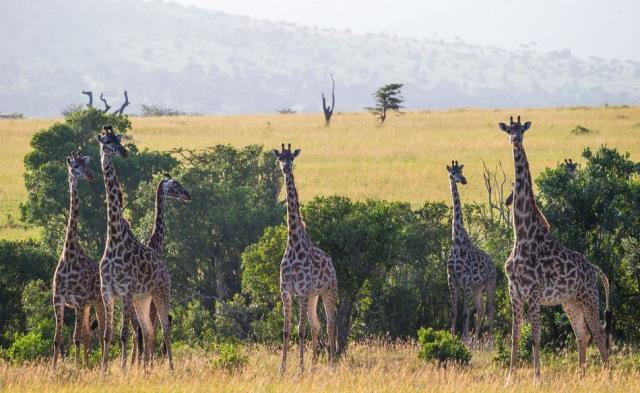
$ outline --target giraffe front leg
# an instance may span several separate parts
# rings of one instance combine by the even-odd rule
[[[322,299],[327,323],[327,332],[329,344],[329,361],[332,369],[335,367],[336,351],[336,329],[337,289],[337,285],[335,285],[328,291],[322,295]]]
[[[76,365],[79,369],[81,365],[81,345],[83,338],[83,328],[82,324],[83,320],[83,314],[84,312],[82,308],[75,308],[75,320],[73,338],[74,343],[75,347],[75,357]]]
[[[113,329],[114,300],[110,293],[103,291],[102,297],[103,301],[104,311],[104,319],[105,319],[103,335],[103,344],[102,363],[101,367],[103,373],[106,373],[108,369],[109,357],[110,345],[112,337]]]
[[[316,366],[319,353],[318,342],[320,331],[320,322],[318,318],[317,309],[318,295],[309,298],[307,310],[307,318],[309,322],[311,329],[311,334],[312,338],[311,342],[312,352],[312,370],[314,370]]]
[[[529,305],[529,317],[531,324],[533,355],[534,376],[534,380],[539,380],[541,375],[540,354],[541,331],[539,295],[535,293],[530,300]]]
[[[456,333],[457,307],[457,290],[454,277],[451,270],[448,275],[448,284],[450,296],[451,311],[450,315],[451,321],[451,333],[454,337]]]
[[[494,334],[493,329],[495,309],[495,303],[494,303],[496,288],[496,280],[494,277],[489,283],[487,287],[487,305],[486,307],[487,311],[489,343],[489,348],[492,349],[494,348]]]
[[[306,328],[304,315],[308,307],[308,296],[299,296],[299,312],[298,325],[299,347],[299,372],[302,373],[304,372],[304,352],[305,342]]]
[[[63,335],[64,311],[64,305],[61,299],[59,299],[54,296],[54,303],[55,325],[54,346],[54,350],[52,366],[52,371],[55,371],[57,364],[57,360],[60,355],[62,347]]]
[[[284,292],[282,293],[283,311],[284,315],[283,338],[282,357],[280,371],[280,375],[284,374],[286,370],[286,361],[291,330],[291,315],[292,299],[290,294]]]
[[[477,346],[480,342],[481,330],[482,324],[484,316],[484,312],[482,298],[483,287],[479,287],[474,290],[474,295],[476,311],[475,340]]]
[[[464,294],[463,311],[464,322],[462,340],[467,343],[470,341],[469,336],[469,330],[470,310],[470,306],[472,299],[472,293],[471,289],[469,285],[465,285],[463,289]]]
[[[123,373],[126,373],[127,369],[128,354],[128,350],[129,332],[130,321],[133,315],[132,304],[132,299],[131,295],[125,295],[123,298],[123,309],[122,318],[121,337],[120,335],[121,343],[121,348],[122,352],[121,357],[121,368]]]
[[[512,312],[512,331],[511,336],[512,340],[511,347],[511,355],[509,373],[507,379],[507,386],[515,374],[517,366],[519,346],[524,312],[524,306],[521,300],[515,295],[514,291],[510,288],[510,292]]]
[[[83,361],[84,367],[89,367],[89,353],[91,349],[91,343],[92,335],[91,326],[91,322],[90,305],[88,304],[83,308],[82,321],[82,327],[83,335],[82,333],[83,351]]]

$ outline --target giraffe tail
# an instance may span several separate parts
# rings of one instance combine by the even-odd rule
[[[610,343],[610,338],[612,331],[612,312],[610,306],[610,300],[609,281],[607,277],[602,270],[598,267],[596,267],[598,276],[602,282],[604,288],[605,294],[605,306],[606,304],[605,313],[605,318],[604,325],[605,337],[606,341],[605,341],[607,349],[609,349]]]

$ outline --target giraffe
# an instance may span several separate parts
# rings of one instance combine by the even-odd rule
[[[577,176],[577,170],[578,164],[573,162],[571,158],[567,159],[565,157],[564,162],[564,167],[565,171],[571,180]],[[513,189],[514,183],[512,183],[512,190],[508,197],[506,199],[504,203],[506,206],[510,206],[512,204],[513,200]]]
[[[456,335],[457,303],[457,288],[462,286],[464,297],[463,304],[464,316],[463,339],[468,341],[471,296],[475,298],[476,314],[475,341],[479,342],[484,313],[482,301],[482,292],[486,290],[489,337],[492,343],[493,331],[494,302],[496,283],[496,268],[492,258],[474,245],[466,232],[463,221],[460,199],[457,187],[457,183],[464,185],[468,183],[462,172],[464,165],[459,165],[457,161],[452,161],[452,165],[446,167],[449,175],[453,207],[452,230],[452,244],[451,255],[447,263],[448,284],[450,293],[451,305],[451,334]]]
[[[114,299],[120,296],[123,300],[123,320],[121,336],[122,346],[122,370],[126,371],[129,324],[132,310],[127,305],[132,303],[144,334],[145,347],[143,363],[148,364],[152,351],[154,338],[151,330],[150,303],[153,299],[162,326],[169,367],[173,369],[171,346],[171,333],[168,318],[168,313],[171,279],[166,265],[156,251],[142,244],[136,239],[122,213],[121,194],[112,160],[114,156],[127,157],[128,152],[121,144],[121,136],[114,133],[111,126],[105,125],[97,138],[100,145],[101,163],[107,199],[107,238],[104,252],[100,264],[101,293],[105,311],[105,319],[102,367],[103,372],[107,372],[109,350],[113,326]]]
[[[318,354],[318,338],[321,328],[317,313],[318,299],[321,295],[325,311],[329,341],[329,359],[332,367],[335,361],[336,341],[336,324],[337,278],[331,257],[325,252],[312,243],[307,233],[300,211],[298,196],[294,180],[292,165],[294,160],[300,153],[300,149],[291,152],[291,144],[286,148],[283,143],[281,152],[274,148],[273,152],[284,175],[286,186],[287,224],[288,232],[286,249],[280,265],[280,288],[284,312],[283,344],[280,374],[284,374],[286,369],[286,361],[291,329],[291,312],[294,295],[298,297],[299,317],[299,371],[304,372],[304,348],[305,328],[304,313],[306,312],[311,328],[312,336],[312,369],[316,365]]]
[[[162,255],[162,249],[164,241],[164,234],[165,230],[164,219],[164,205],[167,198],[177,199],[187,203],[191,202],[191,194],[176,180],[172,179],[170,175],[165,174],[165,176],[158,184],[156,188],[155,205],[155,213],[154,226],[150,237],[146,245],[154,250],[160,255]],[[133,340],[131,363],[134,364],[136,359],[140,362],[142,353],[143,343],[143,338],[142,331],[136,317],[131,313],[132,316],[131,321],[138,338]],[[152,326],[152,332],[156,333],[158,319],[154,317],[157,312],[153,300],[150,305],[150,311]],[[171,315],[169,315],[169,321],[171,324]],[[163,351],[166,353],[166,346]]]
[[[534,379],[540,379],[540,306],[551,306],[562,305],[570,321],[576,337],[579,355],[579,368],[584,375],[585,370],[586,350],[591,335],[600,352],[604,365],[608,366],[608,351],[611,326],[611,311],[609,307],[609,281],[600,268],[592,264],[582,255],[564,246],[551,235],[548,222],[537,206],[533,192],[528,160],[523,145],[523,134],[531,127],[531,122],[520,123],[520,116],[515,123],[511,117],[509,126],[503,123],[499,124],[500,129],[508,134],[513,150],[515,177],[513,218],[514,246],[505,264],[512,311],[512,349],[508,383],[515,372],[521,331],[524,315],[524,306],[528,305],[528,314],[532,328]],[[606,304],[604,329],[600,326],[598,280],[602,281],[605,292]]]
[[[88,367],[88,354],[90,349],[92,333],[90,321],[90,308],[93,304],[97,316],[98,324],[102,327],[104,320],[104,313],[100,293],[100,282],[98,264],[86,256],[80,244],[77,231],[79,212],[78,179],[93,181],[94,176],[88,165],[90,160],[90,156],[80,156],[79,152],[70,156],[66,159],[70,192],[70,205],[68,222],[63,249],[53,277],[53,305],[55,313],[55,329],[53,362],[52,369],[55,370],[57,361],[61,353],[65,306],[73,308],[76,314],[73,338],[76,349],[76,364],[80,365],[81,344],[84,345],[83,363]]]

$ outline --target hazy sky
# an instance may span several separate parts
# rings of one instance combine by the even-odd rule
[[[383,31],[404,36],[453,39],[457,37],[467,42],[509,48],[525,43],[535,42],[540,51],[569,49],[576,55],[583,57],[595,56],[610,58],[640,60],[640,0],[442,0],[438,1],[424,0],[172,0],[185,5],[190,5],[263,19],[293,22],[304,25],[350,29],[355,33],[378,32]]]

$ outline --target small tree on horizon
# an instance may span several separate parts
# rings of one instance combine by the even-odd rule
[[[373,94],[376,106],[364,108],[366,109],[377,117],[381,124],[383,124],[387,116],[387,111],[391,110],[401,114],[400,110],[404,101],[404,99],[401,94],[401,90],[404,84],[398,83],[391,83],[383,86],[376,90]]]

